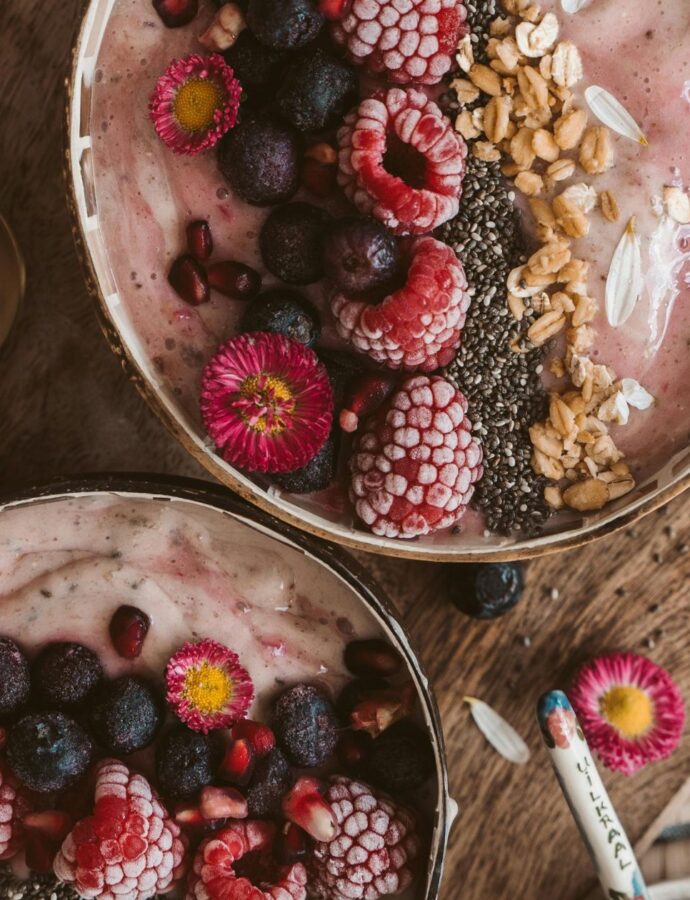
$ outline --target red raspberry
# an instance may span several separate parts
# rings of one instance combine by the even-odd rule
[[[473,492],[473,486],[483,475],[481,447],[472,436],[470,424],[466,417],[467,403],[463,395],[442,377],[421,375],[407,379],[389,401],[364,426],[356,441],[350,463],[352,474],[350,495],[360,519],[376,534],[388,537],[411,538],[451,526],[461,518]]]
[[[10,859],[20,849],[23,838],[21,820],[28,808],[28,804],[18,788],[15,780],[5,765],[0,762],[0,860]]]
[[[279,869],[279,883],[257,887],[246,877],[240,876],[235,872],[234,865],[247,854],[271,850],[276,833],[276,827],[271,823],[258,820],[247,820],[234,822],[203,841],[196,854],[185,900],[305,900],[307,875],[304,865],[299,862]]]
[[[373,900],[382,896],[402,892],[412,883],[413,876],[409,866],[419,852],[420,842],[415,830],[415,819],[409,811],[398,806],[366,784],[338,776],[333,778],[326,795],[339,825],[336,837],[328,843],[316,843],[311,865],[310,894],[322,900]]]
[[[65,839],[55,859],[54,870],[58,879],[71,885],[80,897],[116,900],[126,895],[129,900],[141,900],[166,891],[183,875],[185,844],[177,824],[172,820],[144,776],[131,773],[125,765],[116,760],[105,760],[98,766],[93,815],[79,821]]]
[[[464,141],[434,102],[419,90],[392,88],[385,93],[365,99],[347,115],[338,133],[338,182],[346,195],[362,213],[372,215],[397,234],[426,234],[453,217],[458,213],[467,149]]]
[[[395,369],[432,371],[449,363],[457,350],[470,301],[464,269],[451,248],[429,236],[415,239],[410,248],[410,263],[405,286],[385,298],[382,303],[373,305],[338,293],[332,298],[331,307],[336,319],[339,334],[373,359]]]
[[[384,74],[388,81],[399,83],[437,84],[449,70],[460,38],[465,32],[466,11],[460,0],[353,0],[350,12],[332,26],[333,39],[346,48],[351,62],[364,65],[371,71]]]

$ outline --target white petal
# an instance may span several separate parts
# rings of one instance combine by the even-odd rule
[[[611,130],[640,144],[646,146],[648,142],[636,121],[619,101],[608,90],[596,85],[592,85],[585,90],[585,98],[592,112],[604,125],[608,126]]]
[[[574,14],[586,6],[589,0],[561,0],[561,5],[564,11],[568,14]]]
[[[639,410],[645,410],[651,407],[655,403],[654,398],[637,380],[630,378],[625,378],[621,380],[621,391],[626,400],[629,405]]]
[[[464,701],[470,705],[471,714],[476,724],[486,739],[498,753],[508,760],[516,764],[525,764],[530,756],[530,751],[526,744],[513,728],[496,712],[487,703],[472,697],[463,697]]]
[[[605,304],[608,321],[614,327],[620,327],[632,313],[641,293],[643,281],[642,274],[640,242],[635,230],[635,219],[631,218],[620,241],[615,250],[607,277],[605,296]]]

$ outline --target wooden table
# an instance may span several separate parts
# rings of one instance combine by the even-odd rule
[[[690,496],[628,531],[587,548],[529,564],[526,597],[513,615],[494,623],[476,623],[457,613],[448,601],[454,568],[358,556],[378,576],[400,608],[433,680],[445,724],[452,792],[463,810],[452,836],[442,897],[452,900],[579,900],[592,886],[591,869],[542,751],[533,715],[535,699],[546,688],[564,685],[578,664],[594,654],[616,648],[638,649],[670,668],[690,698],[690,606],[684,589],[690,572]],[[4,0],[0,9],[0,209],[13,223],[28,263],[28,294],[13,346],[0,355],[0,487],[53,476],[103,470],[142,470],[203,476],[203,472],[174,443],[128,383],[98,330],[72,244],[62,185],[62,88],[81,7],[80,0],[49,4],[42,0]],[[606,778],[614,802],[635,841],[644,835],[690,774],[690,738],[672,759],[628,780],[620,776]],[[481,697],[505,714],[527,739],[535,755],[528,767],[514,768],[491,751],[471,723],[461,697],[467,693]]]

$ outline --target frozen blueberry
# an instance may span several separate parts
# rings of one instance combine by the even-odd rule
[[[195,795],[204,786],[212,782],[219,755],[214,737],[190,730],[183,725],[177,725],[158,741],[156,749],[156,770],[159,788],[164,795],[173,799],[186,799]]]
[[[18,711],[27,701],[30,690],[30,675],[29,664],[17,644],[11,639],[7,637],[0,637],[0,717],[8,716]]]
[[[289,289],[276,288],[262,294],[249,304],[241,321],[242,331],[260,331],[278,333],[312,348],[320,335],[320,325],[317,310],[300,294]]]
[[[273,728],[277,739],[290,761],[295,765],[305,767],[314,767],[322,764],[332,756],[337,742],[339,725],[332,704],[322,691],[313,685],[299,684],[288,689],[278,697],[273,709]]]
[[[303,46],[315,39],[325,20],[316,7],[315,0],[250,0],[247,12],[247,24],[259,41],[270,47],[286,49],[295,49]]]
[[[84,729],[75,720],[60,712],[43,712],[24,717],[9,730],[7,741],[7,757],[11,768],[16,776],[24,785],[32,790],[42,793],[62,790],[83,775],[91,761],[93,750],[91,739]]]
[[[135,676],[123,676],[102,685],[89,709],[89,721],[94,737],[107,751],[116,754],[128,754],[144,748],[154,739],[163,718],[161,699],[151,685],[143,679]]]
[[[250,782],[246,792],[249,818],[273,818],[281,814],[281,806],[283,795],[290,789],[295,779],[287,759],[280,749],[275,748],[266,755],[258,759]]]
[[[364,765],[366,776],[373,784],[394,795],[414,789],[423,784],[433,773],[435,766],[434,752],[427,732],[411,721],[401,721],[391,726],[372,742]]]
[[[282,489],[291,493],[302,494],[323,490],[331,484],[335,476],[337,448],[337,433],[334,429],[329,436],[326,442],[318,453],[303,467],[288,473],[272,475],[272,479]]]
[[[340,121],[349,107],[357,103],[358,79],[353,69],[320,47],[289,65],[281,79],[277,94],[277,108],[283,117],[301,132],[315,132],[331,127]]]
[[[304,285],[318,281],[323,276],[323,238],[330,216],[323,209],[304,202],[293,202],[273,210],[264,223],[259,238],[259,245],[263,261],[269,271],[286,283]]]
[[[81,707],[93,694],[103,679],[103,670],[98,656],[86,646],[71,642],[55,642],[44,647],[32,664],[32,685],[35,699],[39,705],[49,708],[69,710]]]
[[[523,593],[524,583],[522,563],[510,563],[469,564],[452,567],[449,573],[451,598],[455,606],[469,616],[479,619],[493,619],[501,616],[510,611],[519,601]]]
[[[225,136],[219,145],[218,158],[221,172],[238,196],[251,204],[259,206],[272,205],[286,201],[295,193],[299,185],[299,166],[300,158],[297,132],[288,125],[278,121],[277,117],[264,112],[255,112],[248,115]]]
[[[330,228],[324,240],[324,265],[326,276],[339,290],[349,294],[359,294],[383,287],[394,280],[400,265],[400,255],[396,239],[378,222],[371,218],[348,217],[337,221]]]
[[[244,29],[232,46],[222,54],[226,60],[232,67],[243,88],[251,93],[256,90],[264,88],[274,80],[277,69],[284,57],[284,51],[268,47],[258,41],[254,35],[249,29]]]

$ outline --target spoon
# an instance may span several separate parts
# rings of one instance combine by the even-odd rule
[[[0,348],[4,344],[9,336],[25,291],[26,272],[24,262],[21,253],[11,230],[4,218],[0,214]]]

